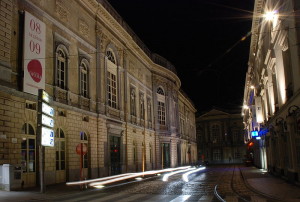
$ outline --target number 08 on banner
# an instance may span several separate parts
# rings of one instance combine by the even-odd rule
[[[45,24],[40,20],[29,13],[25,11],[24,32],[24,67],[23,65],[24,73],[24,91],[31,94],[38,95],[38,89],[45,89],[45,37],[46,37],[45,33],[46,29]]]

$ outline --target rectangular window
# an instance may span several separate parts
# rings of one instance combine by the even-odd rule
[[[23,171],[26,172],[35,172],[35,155],[36,157],[35,150],[35,139],[23,138],[21,144],[21,155]]]
[[[81,76],[80,74],[81,83],[80,88],[81,86],[81,95],[84,97],[88,97],[88,88],[87,90],[88,86],[87,73],[86,69],[83,68],[85,67],[80,67],[81,69],[81,74],[80,72]]]
[[[165,103],[161,102],[158,102],[158,120],[160,125],[164,125],[166,124],[165,109]]]
[[[214,150],[213,151],[213,160],[217,161],[221,160],[221,153],[220,149],[216,149]]]
[[[65,170],[65,142],[63,141],[57,141],[55,145],[56,145],[56,170]]]
[[[65,73],[66,75],[65,68],[65,58],[59,56],[57,59],[57,78],[58,86],[63,89],[65,89]]]
[[[107,72],[107,83],[108,99],[108,105],[113,108],[117,109],[117,88],[116,79],[116,75],[112,74],[111,72]]]

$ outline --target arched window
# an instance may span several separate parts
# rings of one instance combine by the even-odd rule
[[[114,54],[113,53],[110,49],[106,53],[106,58],[107,58],[106,62],[107,66],[107,98],[108,106],[117,109],[117,97],[118,93],[117,80],[117,66]]]
[[[89,77],[88,64],[87,60],[83,59],[81,62],[79,69],[80,67],[80,92],[81,96],[88,98],[86,97],[88,97],[88,93]]]
[[[56,170],[65,170],[66,155],[65,142],[65,135],[62,129],[58,128],[55,135],[55,139],[56,155]]]
[[[160,86],[157,90],[158,110],[157,108],[158,112],[158,121],[160,125],[166,125],[166,120],[165,103],[165,94],[162,88]]]
[[[135,88],[131,88],[130,99],[130,113],[132,116],[136,116],[136,97]]]
[[[109,60],[114,64],[116,64],[116,62],[114,54],[111,50],[108,50],[106,53],[106,55],[108,59]]]
[[[160,86],[157,90],[157,94],[163,95],[164,96],[165,95],[163,90]]]
[[[24,172],[35,172],[36,170],[36,138],[34,128],[29,123],[25,123],[22,128],[22,133],[21,152],[21,160],[22,168]]]
[[[56,51],[56,85],[62,89],[67,89],[67,67],[68,65],[67,60],[68,62],[67,57],[66,49],[63,45],[59,45],[59,46]]]
[[[80,143],[85,144],[88,149],[88,137],[86,133],[84,132],[80,132]],[[88,168],[88,153],[84,154],[86,155],[83,155],[82,169],[83,168]]]

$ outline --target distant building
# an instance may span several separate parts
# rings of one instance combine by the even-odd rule
[[[21,166],[24,187],[36,186],[39,172],[37,117],[37,88],[43,88],[53,99],[51,105],[55,111],[54,119],[55,147],[45,147],[45,184],[51,184],[79,180],[81,167],[83,171],[83,178],[94,178],[122,173],[164,168],[196,163],[197,157],[195,116],[196,109],[193,104],[180,89],[181,83],[174,66],[164,58],[151,52],[135,34],[121,17],[106,0],[65,1],[61,0],[45,1],[25,0],[20,1],[7,0],[1,1],[0,32],[0,165],[9,164]],[[75,150],[81,143],[87,146],[87,152],[81,159]],[[179,125],[182,118],[184,124]]]
[[[207,161],[211,164],[242,163],[245,157],[246,153],[246,148],[244,144],[243,133],[244,135],[243,127],[242,118],[239,112],[227,112],[224,110],[213,109],[196,118],[197,132],[197,137],[198,157],[200,161]]]
[[[300,182],[300,99],[299,91],[300,92],[299,48],[300,31],[299,10],[300,6],[299,1],[288,0],[284,1],[266,0],[256,0],[253,14],[252,33],[249,58],[249,65],[246,77],[244,96],[244,106],[242,113],[244,116],[244,124],[246,131],[245,137],[249,150],[252,154],[254,159],[254,164],[258,167],[263,168],[292,182]]]

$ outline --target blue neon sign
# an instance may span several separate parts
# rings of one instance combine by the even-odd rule
[[[251,131],[251,136],[254,137],[258,137],[259,135],[258,136],[258,131]]]

